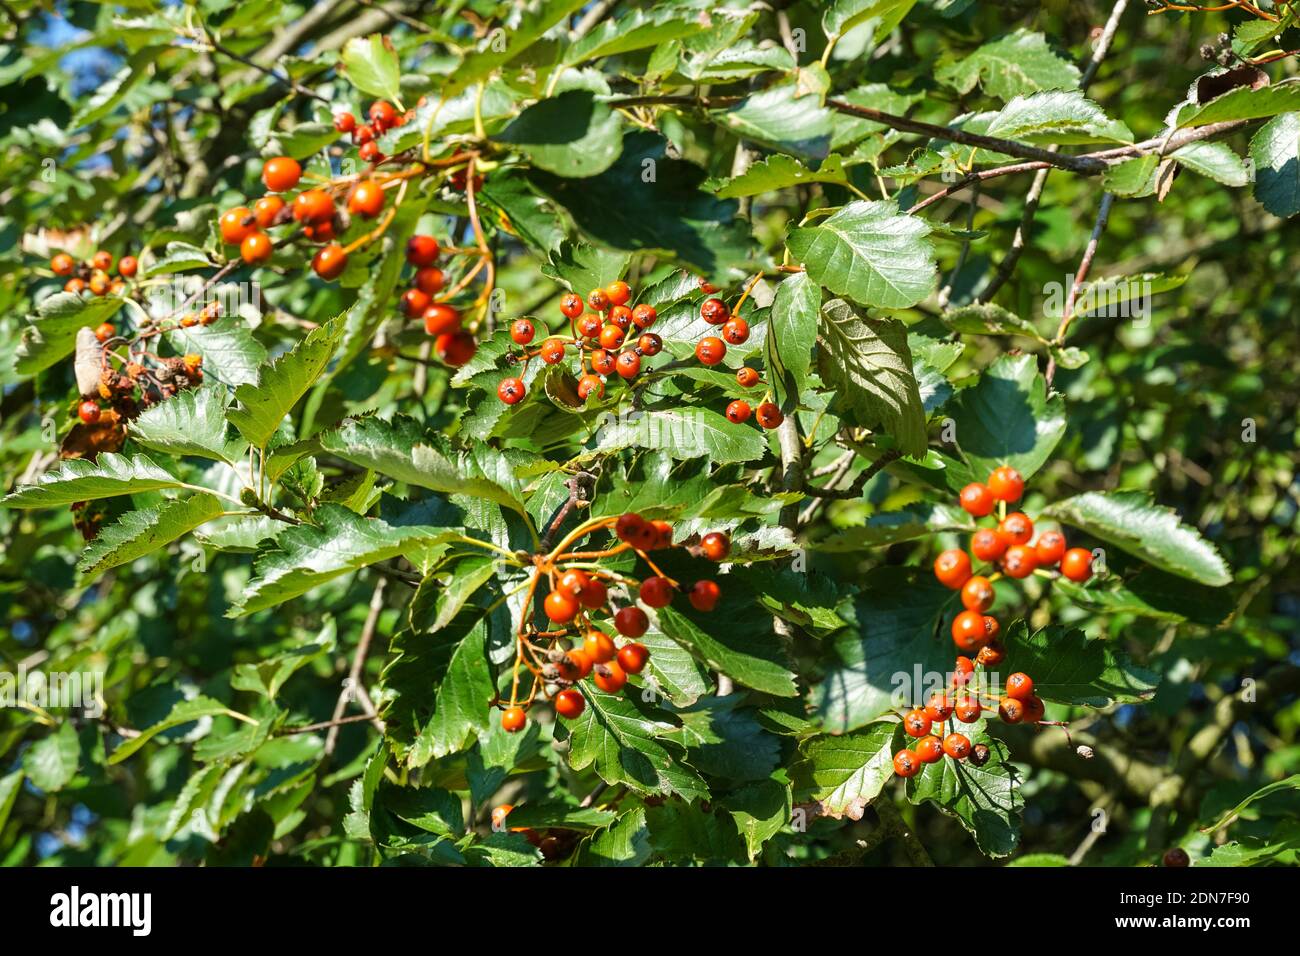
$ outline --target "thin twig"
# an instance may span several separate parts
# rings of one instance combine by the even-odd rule
[[[901,457],[902,451],[896,448],[885,452],[860,473],[852,484],[842,489],[836,489],[831,487],[819,488],[810,486],[802,488],[803,494],[816,498],[843,500],[859,497],[868,482],[891,463]]]
[[[1053,342],[1057,346],[1063,345],[1070,325],[1073,320],[1078,295],[1088,275],[1100,238],[1108,223],[1110,212],[1115,198],[1113,193],[1105,193],[1102,198],[1096,220],[1069,292],[1060,324]],[[1045,377],[1046,384],[1050,389],[1056,370],[1055,354],[1049,356]]]
[[[344,687],[337,700],[332,718],[334,725],[330,727],[323,753],[327,757],[333,753],[337,743],[339,723],[349,699],[354,696],[354,689],[359,683],[370,646],[377,628],[378,620],[383,608],[383,599],[387,578],[380,576],[376,582],[370,602],[368,612]],[[377,729],[383,732],[383,724],[372,713],[369,718],[374,720]]]

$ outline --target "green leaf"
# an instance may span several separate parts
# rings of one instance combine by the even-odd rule
[[[1042,144],[1075,145],[1095,143],[1132,142],[1133,135],[1126,125],[1107,116],[1101,107],[1076,90],[1068,91],[1047,91],[1014,98],[984,123],[968,123],[962,128],[994,137]]]
[[[345,328],[341,315],[313,330],[291,350],[262,369],[256,385],[243,384],[234,392],[241,406],[228,411],[227,416],[249,443],[264,450],[286,416],[322,373],[342,339]]]
[[[1006,745],[1001,741],[988,736],[983,719],[972,725],[953,720],[956,731],[968,737],[972,744],[982,743],[989,747],[990,755],[986,764],[978,768],[968,760],[959,761],[945,758],[935,763],[923,765],[922,772],[907,781],[908,799],[915,804],[930,802],[957,819],[973,836],[980,850],[989,857],[1004,857],[1014,851],[1020,839],[1020,813],[1025,802],[1018,785],[1019,775],[1011,765]]]
[[[457,562],[449,569],[441,569],[438,573],[427,576],[422,580],[412,600],[410,608],[411,626],[418,631],[437,631],[449,624],[478,590],[495,577],[497,572],[497,560],[488,556],[470,556]]]
[[[595,448],[599,451],[614,451],[626,448],[636,448],[665,451],[675,459],[706,457],[720,464],[750,461],[763,457],[768,447],[761,432],[751,428],[738,428],[718,412],[705,408],[684,406],[675,408],[646,410],[619,414],[605,413],[600,416]]]
[[[220,384],[205,384],[199,388],[182,390],[166,401],[151,406],[128,424],[128,435],[137,443],[149,449],[179,456],[190,455],[234,464],[247,452],[247,443],[229,436],[226,418],[229,402],[229,390]]]
[[[1052,503],[1044,510],[1044,515],[1081,529],[1163,570],[1207,585],[1221,586],[1232,582],[1232,573],[1215,547],[1193,528],[1181,523],[1176,512],[1169,508],[1155,504],[1149,493],[1137,491],[1089,492]]]
[[[0,833],[3,833],[4,829],[21,788],[25,775],[25,770],[21,767],[0,778]]]
[[[184,499],[175,499],[158,506],[127,512],[115,523],[104,527],[83,554],[78,564],[78,570],[84,574],[94,574],[128,563],[159,549],[219,515],[225,510],[225,503],[213,495],[201,493]]]
[[[1018,856],[1004,865],[1011,867],[1067,867],[1071,865],[1067,857],[1059,854],[1047,853],[1029,853]]]
[[[168,242],[163,254],[155,258],[142,272],[145,277],[211,268],[213,264],[204,250],[187,242],[179,241]]]
[[[1103,639],[1089,639],[1082,630],[1053,623],[1029,635],[1027,624],[1023,620],[1014,622],[1008,629],[1004,642],[1007,648],[1007,657],[1000,669],[1003,673],[1025,672],[1033,677],[1035,694],[1047,701],[1104,708],[1116,702],[1129,703],[1150,699],[1159,682],[1159,675],[1135,665]]]
[[[1196,584],[1149,566],[1144,566],[1134,575],[1124,580],[1114,574],[1093,578],[1082,586],[1062,578],[1053,583],[1053,589],[1081,608],[1105,615],[1132,614],[1164,621],[1191,621],[1207,627],[1217,627],[1229,619],[1235,608],[1235,596],[1227,589]]]
[[[705,699],[678,713],[683,726],[663,737],[677,741],[686,749],[688,762],[704,774],[732,781],[753,781],[766,779],[776,768],[780,760],[780,739],[766,731],[757,719],[755,711],[737,706],[736,697],[714,698]]]
[[[1202,104],[1186,103],[1178,110],[1175,122],[1178,129],[1204,126],[1219,122],[1268,118],[1281,114],[1300,110],[1300,82],[1289,80],[1255,89],[1245,86],[1236,87]]]
[[[739,136],[780,152],[818,161],[825,159],[831,150],[832,114],[823,104],[821,93],[804,91],[795,81],[776,85],[751,94],[733,107],[711,112],[713,119]]]
[[[703,184],[703,188],[711,190],[721,199],[747,197],[765,194],[807,183],[828,182],[842,184],[847,182],[847,174],[844,169],[842,157],[836,154],[828,155],[816,170],[811,169],[792,156],[777,153],[753,163],[741,175],[729,178],[710,179]]]
[[[490,705],[496,691],[487,655],[488,635],[492,617],[484,614],[455,646],[445,673],[437,689],[433,716],[420,732],[407,759],[408,766],[418,768],[427,762],[467,748],[482,734],[487,735],[491,729],[490,720],[494,713]]]
[[[816,343],[821,305],[821,289],[804,272],[786,277],[778,286],[769,317],[768,330],[763,342],[763,356],[769,384],[773,392],[773,399],[778,405],[787,406],[787,400],[796,400],[804,393],[811,369],[813,347]]]
[[[549,262],[542,267],[543,274],[555,279],[585,299],[589,292],[597,288],[603,288],[626,275],[630,260],[628,253],[601,248],[582,241],[574,242],[566,240],[549,256]]]
[[[61,361],[73,352],[78,331],[84,327],[92,328],[112,318],[121,307],[123,300],[115,295],[98,297],[64,292],[59,292],[42,300],[37,307],[37,315],[29,317],[16,353],[15,369],[21,375],[33,375]]]
[[[365,37],[353,37],[346,42],[341,53],[343,68],[350,83],[359,90],[377,98],[400,102],[400,65],[397,53],[386,44],[385,34],[376,33]]]
[[[501,25],[489,31],[474,51],[465,56],[444,85],[444,95],[449,96],[478,82],[528,49],[553,27],[586,4],[587,0],[538,0],[538,2],[517,6]]]
[[[600,243],[616,249],[653,252],[688,263],[708,275],[720,275],[730,268],[745,269],[751,246],[748,225],[736,218],[736,201],[720,199],[699,189],[705,172],[694,164],[667,156],[667,141],[652,133],[637,131],[626,134],[620,158],[602,174],[578,181],[535,170],[531,179],[541,190],[570,212],[577,226]]]
[[[1043,34],[1022,28],[1010,34],[984,44],[962,59],[935,70],[935,78],[963,95],[969,94],[978,83],[986,93],[1006,101],[1018,96],[1045,90],[1074,89],[1079,85],[1081,73],[1073,64],[1059,56],[1050,48]]]
[[[855,551],[924,538],[942,532],[973,533],[976,527],[970,516],[961,509],[952,505],[920,502],[892,512],[879,512],[870,516],[863,525],[847,526],[824,538],[808,544],[813,550],[833,552]]]
[[[23,769],[32,785],[44,792],[55,792],[64,788],[76,774],[80,758],[80,745],[75,726],[71,720],[65,720],[51,733],[33,744],[23,756]]]
[[[1244,162],[1226,143],[1202,141],[1189,144],[1175,151],[1172,155],[1181,165],[1199,174],[1231,187],[1243,187],[1251,181],[1251,175]]]
[[[1122,197],[1135,198],[1152,195],[1156,189],[1157,172],[1162,158],[1152,153],[1118,163],[1107,168],[1102,177],[1103,189]]]
[[[128,738],[113,751],[106,761],[108,765],[115,765],[125,760],[139,750],[155,736],[167,730],[197,721],[203,718],[224,715],[229,717],[232,713],[224,704],[210,698],[200,696],[178,702],[164,719],[140,731],[137,736]]]
[[[842,300],[833,300],[825,305],[820,329],[818,365],[822,380],[838,391],[838,400],[849,409],[856,424],[870,429],[882,425],[904,453],[915,458],[924,457],[927,448],[926,417],[914,371],[905,325],[894,319],[875,319],[863,316]]]
[[[367,519],[337,504],[321,504],[314,513],[315,523],[290,527],[278,536],[275,550],[262,552],[255,563],[255,574],[226,616],[239,617],[283,603],[339,576],[394,557],[403,556],[415,563],[438,547],[442,541],[455,535],[453,531],[439,532],[431,528],[393,526],[379,519]]]
[[[619,815],[617,819],[607,827],[594,833],[580,844],[574,856],[574,865],[587,867],[596,866],[640,866],[649,859],[651,852],[645,818],[645,807],[637,806]]]
[[[301,668],[332,652],[336,646],[337,628],[333,618],[329,618],[315,640],[255,662],[237,664],[231,677],[231,688],[257,693],[269,699],[274,699],[288,679]]]
[[[493,138],[499,142],[514,145],[529,158],[535,167],[566,177],[589,177],[605,171],[616,161],[622,149],[622,117],[587,91],[571,90],[554,97],[542,100],[527,108],[508,126]]]
[[[1018,335],[1042,340],[1033,323],[1003,307],[990,303],[972,303],[945,311],[941,318],[945,325],[954,331],[965,334],[1004,335]]]
[[[41,508],[67,505],[82,501],[182,487],[181,482],[144,455],[128,456],[103,452],[95,462],[83,459],[65,460],[54,470],[41,476],[34,485],[22,486],[0,501],[1,506],[19,508]]]
[[[893,30],[915,4],[916,0],[833,0],[822,15],[823,30],[829,38],[839,38],[856,26],[872,19],[880,19],[874,35],[878,39]]]
[[[722,808],[731,815],[738,831],[745,842],[748,859],[752,862],[758,858],[765,843],[782,831],[792,818],[792,799],[790,786],[777,780],[773,779],[756,782],[729,794],[722,802]]]
[[[847,297],[863,305],[889,309],[910,308],[933,292],[937,273],[932,246],[926,239],[930,229],[923,219],[900,213],[894,203],[883,201],[853,201],[816,225],[791,229],[785,243],[812,278],[836,294]]]
[[[564,55],[565,62],[576,65],[593,59],[617,55],[654,46],[700,32],[705,28],[698,18],[690,17],[688,12],[670,9],[648,10],[633,9],[621,16],[604,20],[574,44]]]
[[[865,809],[893,777],[893,754],[904,747],[902,725],[896,721],[876,721],[855,732],[840,735],[822,734],[800,743],[800,761],[795,770],[795,779],[820,803],[822,814],[836,818],[861,819]]]
[[[1255,171],[1254,197],[1271,213],[1281,218],[1288,218],[1300,212],[1300,112],[1289,112],[1277,116],[1259,129],[1250,142],[1249,152]]]
[[[1239,817],[1241,813],[1253,803],[1274,793],[1290,790],[1300,790],[1300,774],[1294,774],[1284,779],[1273,782],[1256,791],[1241,801],[1234,807],[1223,815],[1216,823],[1209,827],[1202,828],[1202,832],[1212,833],[1225,827]]]
[[[711,683],[705,669],[692,655],[689,651],[665,635],[655,626],[638,640],[650,651],[651,655],[646,672],[646,683],[679,707],[689,706],[711,689]]]
[[[1048,397],[1045,380],[1038,374],[1035,356],[1003,356],[987,369],[976,384],[960,391],[948,409],[956,425],[956,440],[967,463],[982,478],[1003,463],[1015,467],[1027,480],[1047,462],[1066,430],[1065,404],[1058,393]]]
[[[646,818],[650,844],[656,855],[672,862],[688,861],[721,862],[733,859],[742,851],[738,832],[731,817],[704,807],[673,802],[646,808]]]
[[[481,462],[466,454],[456,454],[443,442],[435,443],[413,419],[398,417],[391,423],[372,417],[348,420],[320,435],[321,448],[326,452],[399,481],[438,492],[471,496],[498,503],[526,515],[515,480],[506,462],[489,449],[483,450]],[[493,475],[485,474],[483,462],[494,467]]]
[[[666,635],[690,650],[711,669],[721,672],[744,686],[780,697],[793,697],[798,693],[793,673],[789,670],[781,644],[771,630],[770,618],[753,603],[736,594],[731,597],[736,604],[721,606],[713,612],[681,611],[671,606],[659,609],[654,613],[658,628]]]
[[[622,784],[641,794],[674,793],[689,801],[709,797],[704,780],[677,754],[672,752],[658,739],[675,728],[668,714],[642,701],[636,692],[613,695],[603,693],[591,687],[583,687],[587,705],[582,715],[574,721],[557,722],[557,737],[569,743],[569,762],[576,771],[592,767],[605,782],[614,785]]]

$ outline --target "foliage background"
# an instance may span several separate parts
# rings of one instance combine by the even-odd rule
[[[702,691],[661,729],[674,761],[704,772],[710,799],[664,802],[570,764],[546,723],[519,740],[482,730],[419,769],[383,768],[369,724],[343,726],[336,754],[324,754],[324,733],[281,733],[329,717],[369,615],[378,638],[363,678],[383,703],[429,707],[438,671],[387,672],[410,639],[408,588],[369,569],[343,575],[277,608],[227,618],[253,576],[253,555],[201,549],[192,538],[97,576],[77,573],[81,540],[66,509],[0,511],[0,658],[10,671],[36,654],[46,670],[105,669],[106,715],[59,714],[51,725],[25,709],[0,710],[0,857],[6,864],[377,863],[529,864],[540,858],[519,836],[491,833],[489,809],[506,801],[535,814],[520,822],[567,827],[566,858],[581,863],[916,862],[918,842],[898,839],[900,813],[936,864],[1027,862],[1143,865],[1182,844],[1199,864],[1293,863],[1300,840],[1293,784],[1252,804],[1227,826],[1206,834],[1241,798],[1300,771],[1300,594],[1297,587],[1297,256],[1293,222],[1263,207],[1253,190],[1183,170],[1167,197],[1118,198],[1099,246],[1096,275],[1164,274],[1186,280],[1156,297],[1151,323],[1081,317],[1069,339],[1090,361],[1055,376],[1066,418],[1062,439],[1030,485],[1030,513],[1085,490],[1145,489],[1214,544],[1234,574],[1225,589],[1161,579],[1158,611],[1086,610],[1060,590],[1032,586],[1020,614],[1033,625],[1077,625],[1154,676],[1151,700],[1051,707],[1098,756],[1080,761],[1057,733],[1000,728],[1019,789],[977,841],[956,818],[863,771],[838,798],[875,800],[861,820],[821,818],[799,833],[784,825],[791,805],[836,798],[807,781],[851,741],[869,757],[889,741],[893,728],[849,719],[850,737],[821,734],[828,674],[935,595],[926,569],[944,538],[881,536],[871,518],[943,497],[904,466],[884,470],[856,498],[820,508],[806,535],[840,545],[810,551],[808,579],[766,561],[737,573],[725,643],[771,628],[771,610],[801,623],[787,650],[801,693],[792,707],[711,675],[660,635],[663,650]],[[124,254],[186,241],[215,254],[210,229],[218,211],[257,193],[261,156],[300,147],[333,106],[369,103],[337,70],[344,43],[383,30],[395,44],[410,95],[453,85],[477,24],[514,23],[511,4],[323,3],[59,4],[55,12],[10,0],[0,47],[0,470],[6,490],[50,468],[76,393],[69,361],[26,373],[18,360],[36,303],[57,286],[46,269],[48,230],[93,229],[93,243]],[[1047,37],[1062,63],[1084,64],[1110,4],[918,2],[877,45],[861,28],[843,38],[826,65],[836,95],[876,82],[863,104],[944,124],[968,110],[999,110],[1008,97],[941,79],[982,44],[1022,29]],[[495,232],[505,314],[556,316],[555,299],[582,231],[600,248],[663,211],[593,208],[583,182],[506,169],[489,178],[486,195],[531,241]],[[1199,46],[1254,19],[1245,13],[1151,15],[1130,4],[1088,95],[1142,139],[1156,134],[1207,64]],[[390,325],[308,393],[291,418],[295,435],[308,436],[354,413],[410,414],[426,429],[455,435],[484,394],[451,387],[444,371],[400,359],[421,349],[420,336]],[[1045,290],[1070,279],[1089,238],[1102,189],[1096,178],[1057,171],[1048,177],[1029,245],[996,301],[1050,337]],[[259,273],[265,309],[230,359],[256,368],[356,302],[391,304],[378,259],[354,282],[325,285],[289,255]],[[1028,174],[926,208],[926,218],[953,226],[933,243],[951,304],[966,303],[996,269],[1023,214]],[[667,41],[587,62],[574,85],[620,93],[755,90],[793,71],[779,63],[733,76],[688,77],[670,67],[643,90],[648,55],[681,67],[691,56]],[[667,107],[653,111],[659,129],[622,144],[672,149],[719,183],[739,170],[736,118]],[[974,387],[1008,351],[1024,349],[1041,372],[1047,356],[1030,338],[952,333],[934,297],[891,313],[916,334],[956,344],[944,388]],[[906,188],[902,208],[948,184],[930,168],[922,189],[877,171],[914,162],[923,138],[875,129],[846,147],[852,184],[869,195]],[[837,183],[760,192],[737,203],[761,257],[775,253],[806,210],[855,198]],[[748,485],[751,511],[716,520],[754,532],[778,523],[780,471],[775,441],[762,457],[717,468],[704,482]],[[585,11],[569,2],[564,25],[504,72],[506,118],[539,94]],[[122,763],[110,760],[124,729],[154,726],[185,695],[258,715],[257,735],[224,713],[164,732]],[[645,253],[630,259],[641,288],[732,247],[712,236],[678,262]],[[319,643],[271,703],[252,689],[254,664]],[[706,7],[722,23],[744,3],[599,4],[610,17],[656,8],[663,23],[691,23]],[[801,65],[817,61],[826,41],[818,3],[776,4],[786,25],[808,38]],[[617,490],[645,481],[646,458],[628,452],[609,458],[600,491],[617,512]],[[740,35],[774,50],[783,24],[768,6],[740,19]],[[746,158],[798,150],[796,131],[759,128]],[[425,219],[444,236],[463,213],[459,197],[429,196]],[[572,428],[545,451],[556,462],[580,454],[584,436]],[[357,470],[323,453],[319,472],[330,487]],[[828,393],[808,389],[801,427],[812,430]],[[829,441],[806,464],[809,475],[840,458]],[[1244,156],[1258,123],[1221,139]],[[220,36],[221,51],[193,41],[199,21]],[[676,465],[675,483],[710,470],[698,460]],[[1293,57],[1268,65],[1275,82],[1296,73]],[[1291,126],[1287,174],[1295,196],[1296,136]],[[1259,682],[1256,703],[1239,704],[1244,678]],[[742,274],[715,266],[712,277],[734,285]],[[933,448],[944,412],[929,421]],[[944,526],[923,510],[922,530]],[[1091,833],[1100,807],[1108,829]]]

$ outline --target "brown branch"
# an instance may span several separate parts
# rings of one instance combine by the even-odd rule
[[[900,449],[892,449],[885,452],[858,475],[852,484],[842,489],[830,487],[820,488],[809,486],[802,489],[803,493],[811,497],[827,499],[844,500],[859,497],[868,482],[887,466],[901,457],[902,453]]]
[[[333,753],[337,744],[339,724],[348,701],[353,695],[353,691],[361,679],[366,657],[377,628],[378,620],[383,608],[383,598],[387,579],[381,575],[376,582],[367,614],[344,688],[337,699],[323,754],[327,757]],[[372,713],[368,718],[375,721],[376,728],[382,732],[383,724]]]
[[[1105,193],[1102,197],[1096,220],[1069,292],[1060,324],[1052,344],[1059,346],[1063,345],[1069,327],[1073,319],[1078,295],[1086,279],[1096,252],[1100,238],[1107,226],[1111,209],[1115,198],[1112,193]],[[1048,387],[1052,384],[1057,366],[1054,355],[1050,355],[1045,375],[1045,380]]]

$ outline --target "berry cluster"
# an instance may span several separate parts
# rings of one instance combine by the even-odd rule
[[[696,345],[695,356],[703,365],[712,366],[720,364],[726,355],[727,345],[740,346],[748,340],[750,333],[748,322],[739,315],[740,308],[748,296],[749,290],[742,294],[734,309],[729,308],[724,300],[715,296],[719,289],[701,278],[700,287],[707,297],[700,306],[700,316],[711,326],[720,326],[720,336],[704,335]],[[753,415],[761,428],[772,429],[777,427],[784,421],[784,415],[775,403],[763,401],[754,409],[746,400],[738,399],[729,403],[725,410],[725,417],[734,424],[744,423]],[[760,382],[759,372],[752,368],[743,365],[737,372],[737,383],[744,388],[752,388]]]
[[[502,701],[501,726],[508,732],[520,732],[527,724],[527,709],[540,693],[551,700],[559,717],[576,720],[585,710],[586,700],[577,685],[588,677],[602,692],[616,693],[626,685],[629,676],[643,672],[651,652],[636,640],[648,632],[649,615],[634,602],[617,606],[609,594],[613,585],[651,609],[669,606],[679,591],[684,592],[691,606],[704,613],[715,609],[722,592],[714,580],[702,579],[687,587],[662,572],[648,553],[673,547],[673,528],[667,521],[646,519],[632,512],[613,518],[593,519],[573,531],[549,555],[537,555],[517,639],[517,657],[509,703]],[[631,550],[641,557],[654,575],[640,580],[607,569],[594,562]],[[691,553],[719,563],[727,558],[732,544],[724,532],[710,532],[686,549]],[[620,543],[598,551],[569,550],[580,538],[602,530],[611,530]],[[543,576],[550,588],[541,605],[550,624],[540,631],[532,621],[535,596]],[[534,677],[532,692],[521,701],[519,691],[520,667],[526,667]],[[611,635],[596,626],[596,619],[609,613],[613,631],[627,641],[619,647]]]
[[[963,689],[973,680],[976,668],[993,668],[1006,658],[1006,648],[997,640],[1001,625],[989,612],[995,601],[994,583],[1003,575],[1018,579],[1059,565],[1062,576],[1079,583],[1090,578],[1092,554],[1084,548],[1067,549],[1065,536],[1058,530],[1044,531],[1034,540],[1034,522],[1022,512],[1007,513],[1007,506],[1021,500],[1025,481],[1016,469],[1004,465],[992,471],[986,483],[970,483],[959,492],[960,506],[975,518],[987,518],[998,512],[994,527],[981,527],[971,536],[971,551],[977,560],[994,564],[1001,570],[981,568],[976,574],[970,556],[962,549],[944,550],[934,562],[935,577],[948,588],[959,591],[964,610],[957,614],[951,625],[951,636],[962,656],[957,657],[948,691],[935,693],[924,708],[914,708],[903,717],[904,732],[918,740],[914,747],[901,750],[894,757],[895,772],[904,778],[918,774],[924,764],[938,761],[946,754],[955,759],[969,758],[977,767],[989,759],[987,746],[974,745],[961,733],[951,732],[941,738],[930,731],[954,715],[965,724],[976,721],[985,710],[996,710],[1003,722],[1039,724],[1046,710],[1029,675],[1018,671],[1006,678],[1000,696],[982,699],[978,693]]]
[[[64,287],[65,292],[79,294],[87,291],[96,296],[121,295],[127,290],[127,281],[133,278],[138,270],[138,262],[134,256],[123,256],[116,264],[116,271],[112,254],[104,250],[98,250],[89,261],[78,262],[68,253],[58,253],[51,258],[50,267],[57,276],[68,277]],[[112,276],[115,270],[118,277]]]
[[[526,351],[515,361],[523,361],[525,372],[530,359],[539,356],[544,363],[554,365],[563,361],[570,347],[575,348],[582,358],[583,372],[577,383],[577,396],[585,402],[592,394],[598,399],[603,397],[608,378],[616,374],[627,382],[635,379],[642,370],[642,358],[657,356],[663,349],[662,338],[648,330],[658,318],[655,308],[646,302],[631,306],[632,290],[626,282],[620,280],[590,291],[585,302],[578,294],[571,292],[562,295],[559,311],[570,321],[570,336],[549,335],[536,350]],[[526,396],[522,374],[505,378],[498,384],[498,398],[513,406]],[[521,346],[528,346],[536,337],[536,327],[531,320],[522,317],[512,324],[510,331],[513,342]]]

